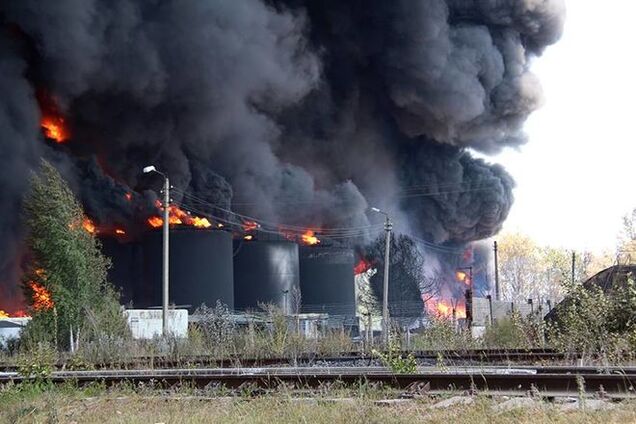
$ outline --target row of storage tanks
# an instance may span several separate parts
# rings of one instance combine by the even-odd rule
[[[236,311],[257,310],[260,304],[274,304],[289,313],[327,313],[331,315],[355,316],[354,254],[352,249],[327,246],[300,246],[294,242],[283,239],[271,240],[234,240],[230,232],[219,230],[181,229],[170,230],[170,303],[187,307],[192,311],[202,303],[213,307],[218,300]],[[161,305],[162,247],[162,231],[152,231],[147,234],[140,243],[124,243],[112,238],[102,238],[103,252],[112,259],[113,265],[110,274],[111,281],[121,288],[123,303],[132,303],[137,309]]]

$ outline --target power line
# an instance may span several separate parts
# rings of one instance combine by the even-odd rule
[[[325,235],[330,234],[336,235],[342,233],[342,232],[347,233],[353,230],[370,230],[378,228],[383,228],[383,224],[377,224],[365,226],[349,227],[339,227],[325,228],[310,226],[303,226],[303,227],[280,223],[277,223],[265,220],[255,217],[241,214],[224,208],[212,203],[206,201],[188,193],[175,189],[178,192],[189,199],[208,207],[216,209],[240,218],[245,221],[251,221],[261,225],[261,227],[264,225],[274,227],[283,231],[296,232],[294,231],[305,232],[309,229],[314,229]]]
[[[251,221],[259,224],[258,231],[265,233],[279,235],[282,233],[289,233],[293,235],[301,236],[306,233],[307,229],[312,229],[312,227],[303,227],[279,223],[274,223],[254,217],[237,213],[204,200],[190,193],[177,189],[172,189],[187,198],[202,205],[225,212],[244,221]],[[368,226],[325,228],[315,228],[318,235],[333,239],[348,239],[372,235],[381,233],[383,229],[383,224],[377,224]],[[443,253],[463,253],[463,249],[454,248],[433,243],[413,235],[404,233],[415,242],[429,249]],[[245,232],[242,223],[237,223],[202,210],[189,204],[181,203],[180,205],[185,209],[230,225],[238,227],[240,231]]]

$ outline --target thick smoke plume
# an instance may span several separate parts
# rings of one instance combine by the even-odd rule
[[[368,205],[385,208],[397,218],[399,230],[438,243],[460,244],[496,233],[511,207],[513,181],[503,169],[472,157],[467,147],[488,153],[523,143],[522,123],[541,103],[541,89],[529,70],[530,61],[560,37],[564,13],[562,0],[320,0],[163,1],[113,0],[23,0],[1,2],[0,72],[0,196],[1,284],[6,299],[15,284],[21,250],[20,205],[29,172],[43,156],[55,163],[71,182],[93,218],[103,225],[136,226],[140,211],[152,203],[153,182],[140,176],[140,168],[152,163],[171,175],[173,185],[213,203],[274,222],[329,227],[368,227]],[[53,96],[69,127],[71,139],[60,146],[45,140],[39,127],[42,112],[35,93],[44,90]],[[133,190],[136,200],[126,202],[122,196]]]

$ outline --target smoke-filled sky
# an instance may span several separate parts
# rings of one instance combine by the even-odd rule
[[[372,241],[370,204],[392,213],[397,231],[435,243],[456,246],[488,237],[500,230],[512,206],[514,181],[504,168],[475,157],[470,151],[492,154],[525,144],[524,122],[543,102],[542,85],[529,66],[561,37],[565,13],[562,0],[191,0],[186,2],[173,0],[21,0],[0,2],[0,88],[0,199],[4,208],[0,213],[0,277],[15,289],[23,235],[19,211],[29,173],[44,157],[58,166],[99,226],[121,227],[131,233],[140,229],[139,215],[152,206],[151,183],[139,174],[143,166],[153,164],[170,175],[178,203],[184,190],[215,206],[197,205],[209,214],[218,213],[218,205],[278,224],[344,229],[355,244]],[[69,138],[61,145],[45,139],[40,128],[41,115],[64,116]],[[130,203],[124,195],[130,190],[135,193]]]
[[[614,249],[623,216],[636,206],[636,192],[634,188],[634,159],[636,155],[635,102],[636,96],[636,58],[634,54],[636,2],[622,0],[568,0],[566,25],[562,39],[533,64],[532,68],[543,84],[546,104],[530,117],[525,126],[530,142],[517,151],[508,151],[494,159],[504,165],[516,180],[515,204],[504,228],[522,231],[544,243],[576,249]]]

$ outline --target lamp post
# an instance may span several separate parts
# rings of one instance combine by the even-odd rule
[[[168,336],[168,315],[169,293],[169,222],[170,186],[169,179],[167,175],[157,170],[155,166],[147,166],[143,168],[143,174],[154,173],[161,175],[164,179],[164,185],[163,192],[164,196],[163,203],[163,224],[162,228],[163,232],[163,258],[162,281],[162,332],[163,336]]]
[[[390,247],[392,224],[389,214],[374,207],[370,209],[374,212],[382,214],[385,216],[385,223],[384,228],[386,233],[385,246],[384,271],[383,292],[383,321],[382,319],[383,327],[383,341],[386,347],[389,343],[389,320],[388,297],[389,275]]]

